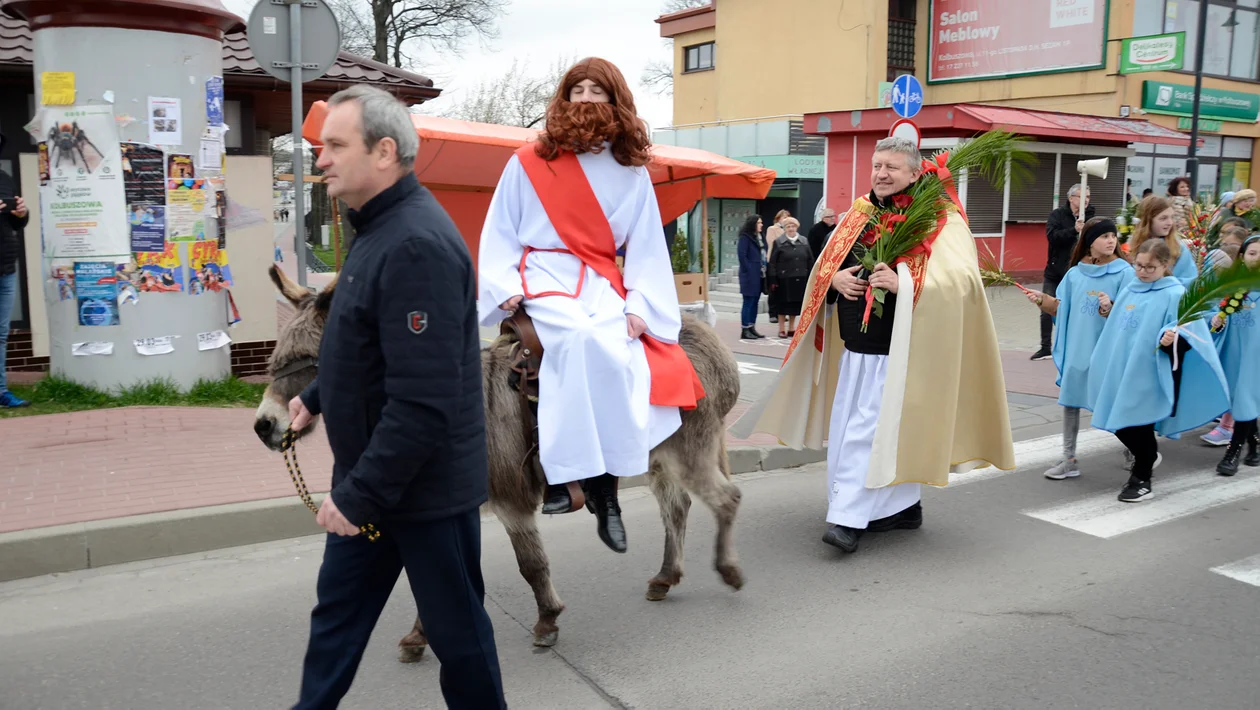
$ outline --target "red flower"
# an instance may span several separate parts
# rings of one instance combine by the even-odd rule
[[[880,227],[884,230],[891,232],[896,224],[901,223],[906,221],[906,216],[900,214],[886,213],[880,216]]]
[[[904,194],[900,194],[892,197],[892,202],[895,207],[899,209],[906,209],[912,204],[912,196]]]

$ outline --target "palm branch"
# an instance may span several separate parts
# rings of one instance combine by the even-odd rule
[[[1229,268],[1220,272],[1210,270],[1189,283],[1179,303],[1177,325],[1183,326],[1207,316],[1222,299],[1240,292],[1244,293],[1260,289],[1260,270],[1253,270],[1247,267],[1241,258]]]
[[[1029,138],[998,130],[994,130],[983,133],[948,151],[947,167],[956,180],[965,172],[970,176],[978,175],[989,181],[991,185],[1002,186],[1009,178],[1013,193],[1021,191],[1031,182],[1033,165],[1037,163],[1037,156],[1021,147]],[[932,158],[934,163],[937,155],[945,151],[938,151]]]

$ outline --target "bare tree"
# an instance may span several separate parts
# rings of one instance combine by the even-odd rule
[[[540,125],[545,117],[546,109],[563,75],[575,60],[561,57],[556,60],[540,74],[531,73],[527,65],[515,59],[504,73],[469,88],[462,99],[440,114],[445,117],[471,121],[532,128]]]
[[[508,5],[509,0],[332,0],[331,4],[341,26],[343,47],[348,51],[372,58],[376,61],[407,69],[418,61],[418,52],[427,49],[441,49],[458,54],[462,41],[473,33],[483,39],[497,38],[496,22]]]
[[[665,39],[664,44],[670,51],[670,60],[652,60],[644,68],[640,77],[641,83],[650,90],[659,95],[672,94],[674,74],[673,39]],[[662,6],[662,15],[711,4],[711,0],[665,0]]]

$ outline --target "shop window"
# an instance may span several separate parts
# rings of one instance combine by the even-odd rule
[[[995,187],[986,179],[980,176],[968,176],[966,183],[966,191],[965,206],[971,231],[978,236],[1003,234],[1003,213],[1005,186]]]
[[[1056,155],[1051,153],[1040,153],[1035,155],[1038,162],[1030,168],[1031,177],[1019,191],[1011,190],[1008,221],[1021,222],[1044,223],[1053,209],[1058,206],[1055,202],[1054,193],[1056,173]]]
[[[1259,64],[1257,50],[1260,45],[1260,13],[1237,9],[1233,14],[1233,20],[1237,23],[1232,30],[1233,40],[1230,75],[1236,78],[1254,80],[1258,79],[1257,72]]]
[[[685,58],[684,72],[689,72],[713,69],[715,65],[714,61],[715,43],[711,42],[703,44],[684,48]]]
[[[1260,0],[1208,0],[1209,4],[1205,34],[1206,38],[1203,65],[1204,74],[1253,81],[1260,79],[1260,17],[1255,10],[1260,9]],[[1134,35],[1154,34],[1151,16],[1156,13],[1163,21],[1162,32],[1186,32],[1185,73],[1193,73],[1196,53],[1200,0],[1136,0],[1134,26]]]

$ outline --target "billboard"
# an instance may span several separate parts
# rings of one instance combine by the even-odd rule
[[[929,35],[928,83],[937,83],[1002,78],[1019,75],[1104,68],[1108,0],[931,0],[929,7],[930,22]]]

